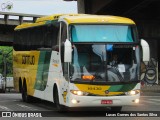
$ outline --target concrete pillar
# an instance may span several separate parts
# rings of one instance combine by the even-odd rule
[[[38,17],[33,17],[33,22],[36,22],[37,18]]]
[[[9,15],[4,15],[4,18],[5,24],[8,24]]]
[[[19,16],[19,24],[22,24],[23,22],[23,16]]]
[[[78,13],[85,13],[85,7],[84,0],[77,0]]]

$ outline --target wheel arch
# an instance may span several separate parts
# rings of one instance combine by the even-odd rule
[[[58,92],[58,96],[60,100],[61,97],[60,94],[60,90],[57,84],[58,83],[54,83],[53,88],[53,103],[54,101],[54,100],[56,92]]]
[[[55,95],[56,89],[58,92],[58,88],[56,83],[54,83],[53,88],[53,101],[54,103]]]

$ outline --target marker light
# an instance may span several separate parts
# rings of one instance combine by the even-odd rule
[[[82,96],[87,96],[89,93],[77,90],[71,90],[70,92],[75,95]]]
[[[91,75],[83,75],[82,78],[84,80],[94,80],[95,78],[95,76]]]

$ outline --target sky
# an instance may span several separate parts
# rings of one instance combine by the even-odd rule
[[[0,0],[0,12],[6,12],[23,13],[29,14],[46,15],[56,14],[65,13],[77,13],[77,3],[76,1],[66,2],[62,0]],[[12,9],[8,10],[9,9],[5,9],[7,5],[11,5],[13,6]]]

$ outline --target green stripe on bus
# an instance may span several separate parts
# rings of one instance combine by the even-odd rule
[[[131,84],[119,85],[111,85],[111,87],[109,89],[110,92],[126,92],[132,90],[137,84],[136,82],[135,84]]]
[[[51,51],[41,51],[40,54],[38,65],[37,73],[36,82],[34,88],[38,90],[44,91],[46,87],[47,83],[48,77],[49,68],[51,55]]]

